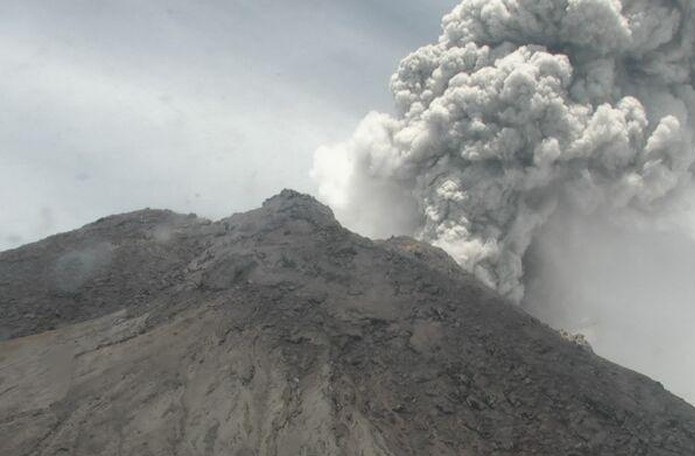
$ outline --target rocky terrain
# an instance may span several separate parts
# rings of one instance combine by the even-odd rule
[[[587,347],[569,340],[496,296],[458,268],[444,252],[404,237],[375,242],[342,229],[328,208],[305,195],[286,190],[256,210],[215,222],[165,211],[147,210],[104,218],[81,229],[0,254],[0,454],[4,456],[37,455],[394,455],[695,455],[695,409],[663,389],[659,383],[596,356]]]

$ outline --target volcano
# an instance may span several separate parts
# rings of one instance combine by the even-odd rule
[[[308,196],[287,189],[255,210],[213,222],[196,216],[151,209],[103,218],[83,228],[0,254],[0,455],[39,455],[573,455],[695,455],[695,409],[651,379],[598,357],[580,338],[563,335],[534,319],[465,272],[442,250],[405,237],[374,241],[349,232],[336,221],[330,209]]]

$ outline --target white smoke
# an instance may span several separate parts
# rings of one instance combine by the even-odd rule
[[[695,0],[465,0],[443,19],[443,32],[438,43],[423,47],[405,58],[391,81],[398,115],[371,113],[361,123],[352,138],[342,144],[318,149],[312,174],[319,183],[319,194],[348,226],[369,235],[412,234],[446,249],[466,268],[510,298],[520,300],[524,294],[523,255],[557,210],[581,215],[608,214],[617,220],[632,220],[634,215],[653,215],[690,183],[695,129]]]

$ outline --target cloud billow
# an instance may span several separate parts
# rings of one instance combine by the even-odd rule
[[[391,82],[398,114],[369,113],[349,141],[317,150],[312,173],[319,184],[319,192],[347,225],[371,235],[411,233],[449,251],[461,265],[507,296],[519,301],[524,295],[522,259],[533,240],[552,215],[561,209],[579,214],[610,213],[654,213],[691,181],[695,123],[695,26],[695,0],[569,0],[565,1],[509,0],[465,0],[443,19],[443,32],[438,43],[423,47],[403,59]]]

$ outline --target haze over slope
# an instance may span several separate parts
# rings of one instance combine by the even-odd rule
[[[286,190],[254,211],[214,222],[169,212],[149,210],[105,218],[81,229],[0,254],[0,312],[8,340],[0,343],[0,452],[4,455],[148,455],[161,454],[310,455],[536,454],[687,455],[695,454],[695,409],[647,378],[603,360],[510,305],[459,268],[443,251],[404,237],[375,242],[348,232],[337,223],[329,209],[307,196]]]

